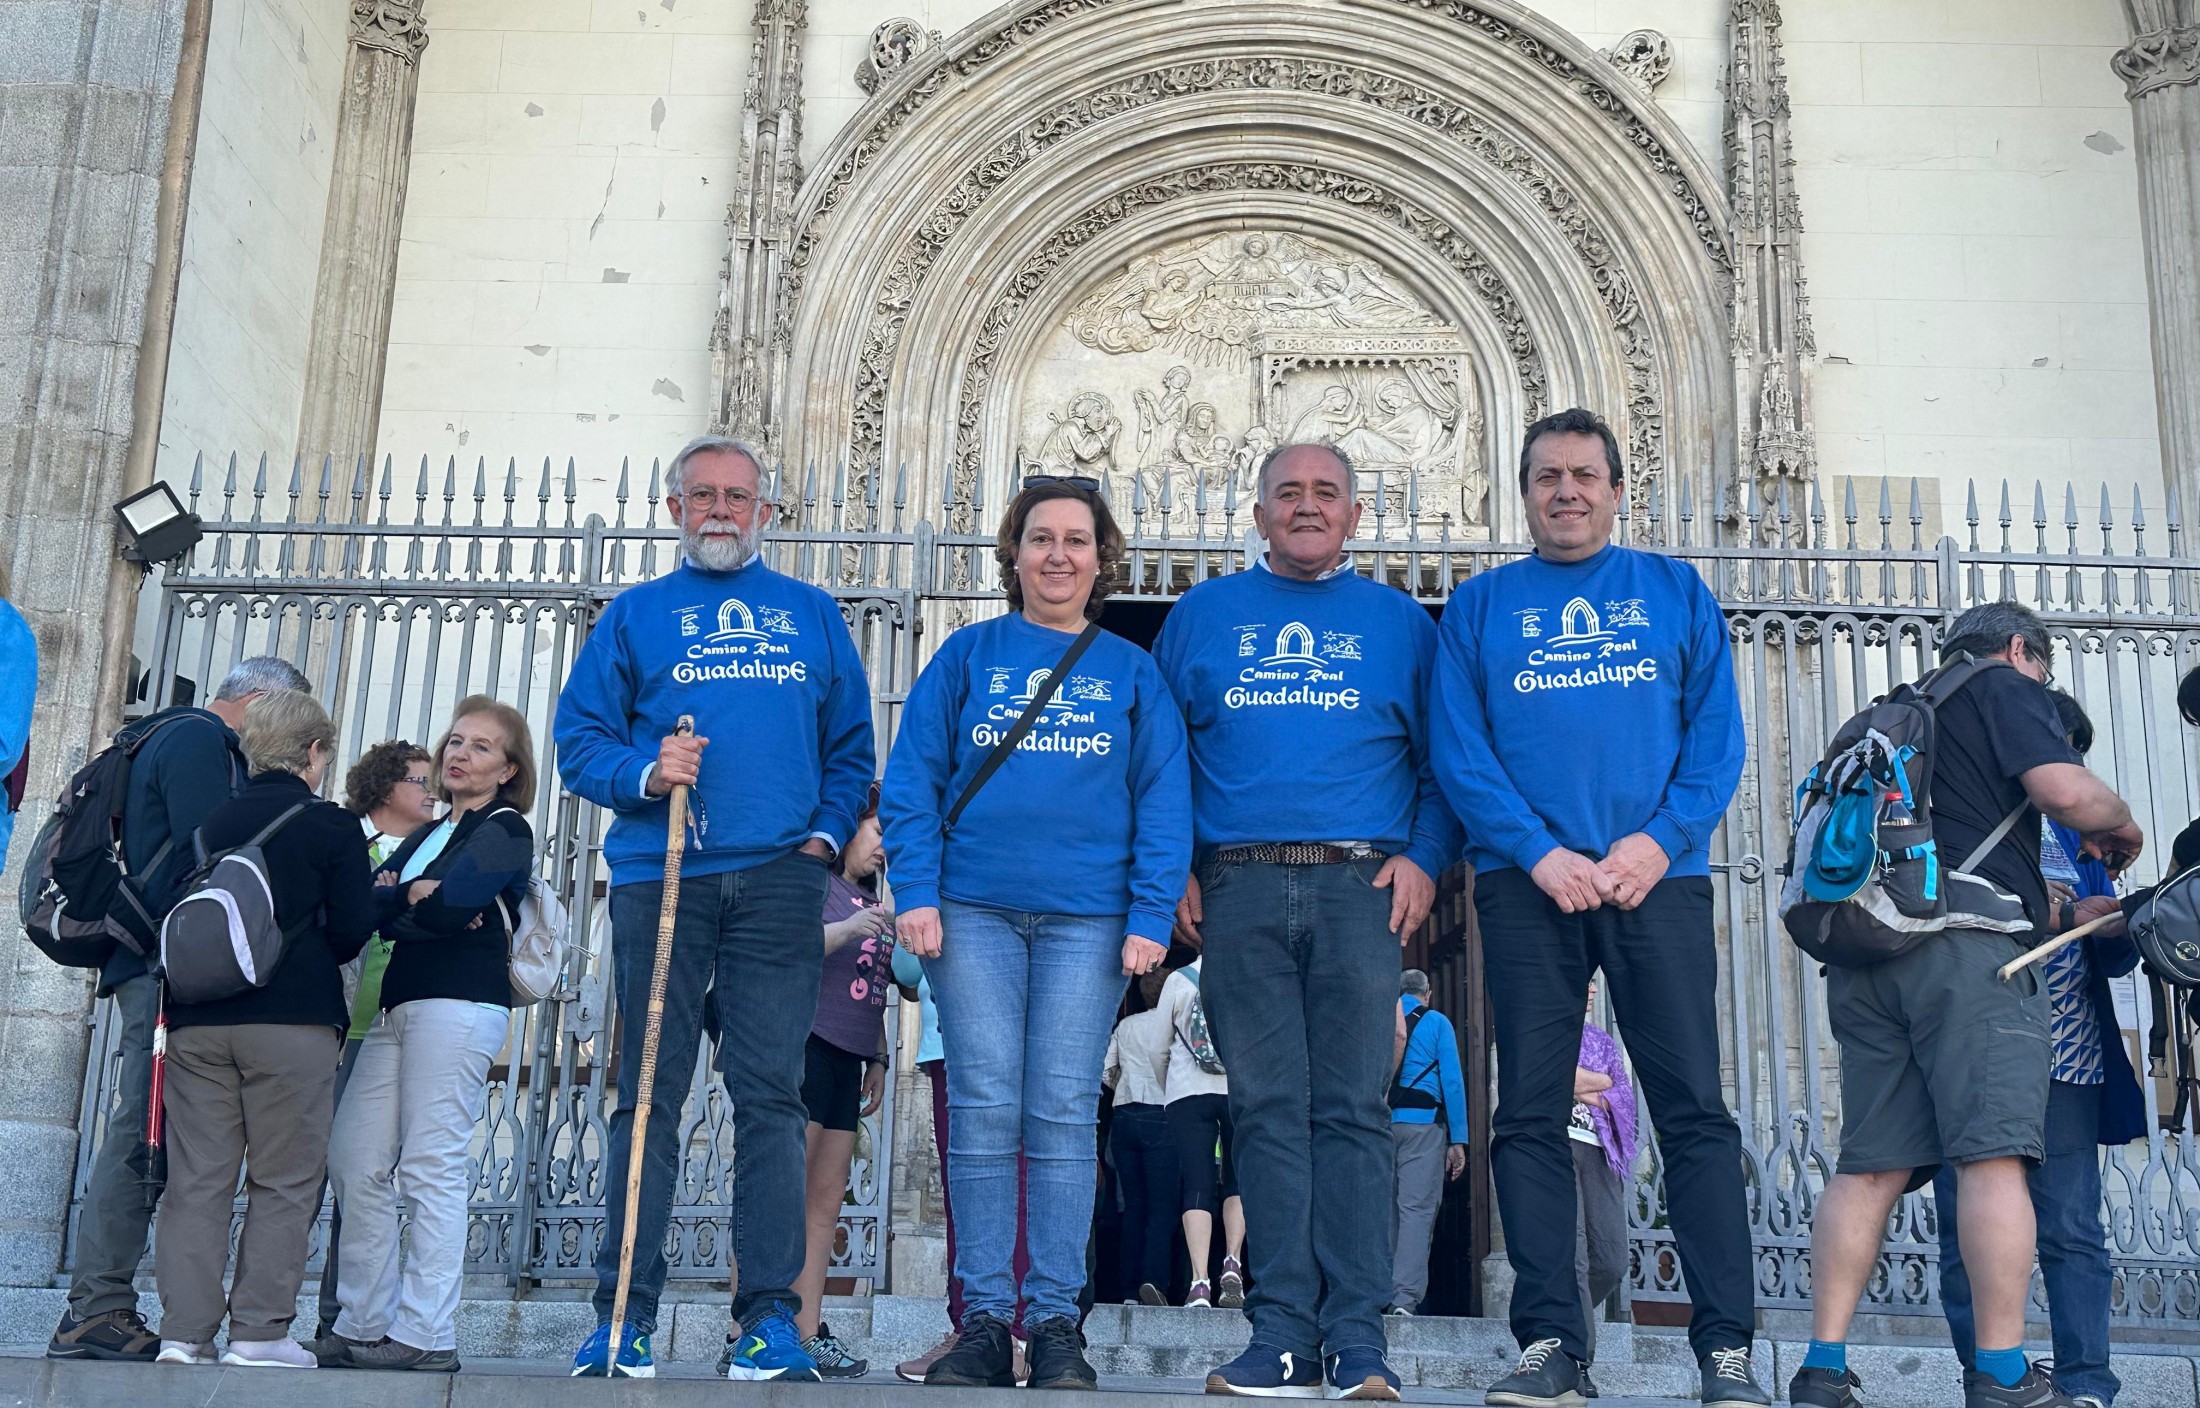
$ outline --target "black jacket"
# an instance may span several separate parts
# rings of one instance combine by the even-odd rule
[[[406,902],[409,881],[373,890],[380,934],[394,945],[381,990],[381,1006],[388,1011],[407,1001],[442,998],[511,1006],[509,918],[524,897],[534,861],[532,828],[520,812],[494,803],[489,809],[468,812],[438,855],[415,879],[438,879],[441,887],[417,905]],[[415,852],[443,823],[439,821],[417,829],[384,864],[381,870],[400,875]]]
[[[144,877],[143,892],[151,915],[158,921],[180,896],[180,887],[195,872],[191,834],[245,787],[249,771],[236,735],[219,717],[204,709],[178,705],[130,725],[128,733],[158,729],[134,758],[123,810],[123,854],[133,873]],[[151,964],[118,944],[102,969],[99,993],[105,996],[121,983],[151,972]],[[145,869],[168,841],[173,842],[157,870],[147,874]]]
[[[264,851],[276,917],[288,936],[281,960],[266,986],[214,1002],[168,1006],[168,1026],[305,1025],[349,1026],[339,968],[360,952],[373,928],[370,861],[358,819],[333,803],[317,799],[302,780],[286,771],[255,774],[240,795],[220,806],[200,830],[209,855],[244,844],[291,806],[302,801],[307,807],[265,842]]]

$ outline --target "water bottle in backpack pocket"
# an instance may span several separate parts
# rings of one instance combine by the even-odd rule
[[[292,805],[243,845],[208,856],[200,836],[193,836],[201,864],[160,928],[160,964],[171,1001],[184,1005],[216,1001],[266,986],[280,964],[288,939],[277,918],[263,847],[277,831],[311,804],[303,802]]]

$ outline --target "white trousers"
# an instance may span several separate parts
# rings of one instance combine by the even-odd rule
[[[469,1001],[423,998],[380,1015],[363,1042],[336,1116],[329,1152],[329,1174],[344,1222],[337,1291],[341,1310],[334,1329],[347,1338],[372,1342],[385,1336],[422,1350],[455,1350],[455,1320],[462,1293],[470,1184],[468,1152],[484,1107],[488,1072],[506,1037],[510,1013]],[[409,1205],[410,1233],[401,1269],[398,1197]]]

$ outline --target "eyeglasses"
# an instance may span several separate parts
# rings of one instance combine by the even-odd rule
[[[408,775],[401,780],[411,783],[424,789],[430,785],[430,779],[426,776],[416,776]]]
[[[741,512],[758,501],[758,496],[745,490],[736,489],[720,490],[706,486],[684,490],[670,497],[677,498],[692,507],[707,510],[722,502],[730,511]]]
[[[1089,492],[1098,492],[1101,487],[1100,480],[1095,477],[1080,475],[1030,474],[1023,477],[1022,486],[1026,490],[1045,484],[1064,484]]]

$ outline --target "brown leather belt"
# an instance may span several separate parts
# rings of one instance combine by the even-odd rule
[[[1211,858],[1217,862],[1295,865],[1324,865],[1350,863],[1357,860],[1386,858],[1386,853],[1371,847],[1346,847],[1328,843],[1286,842],[1250,844],[1220,849]]]

